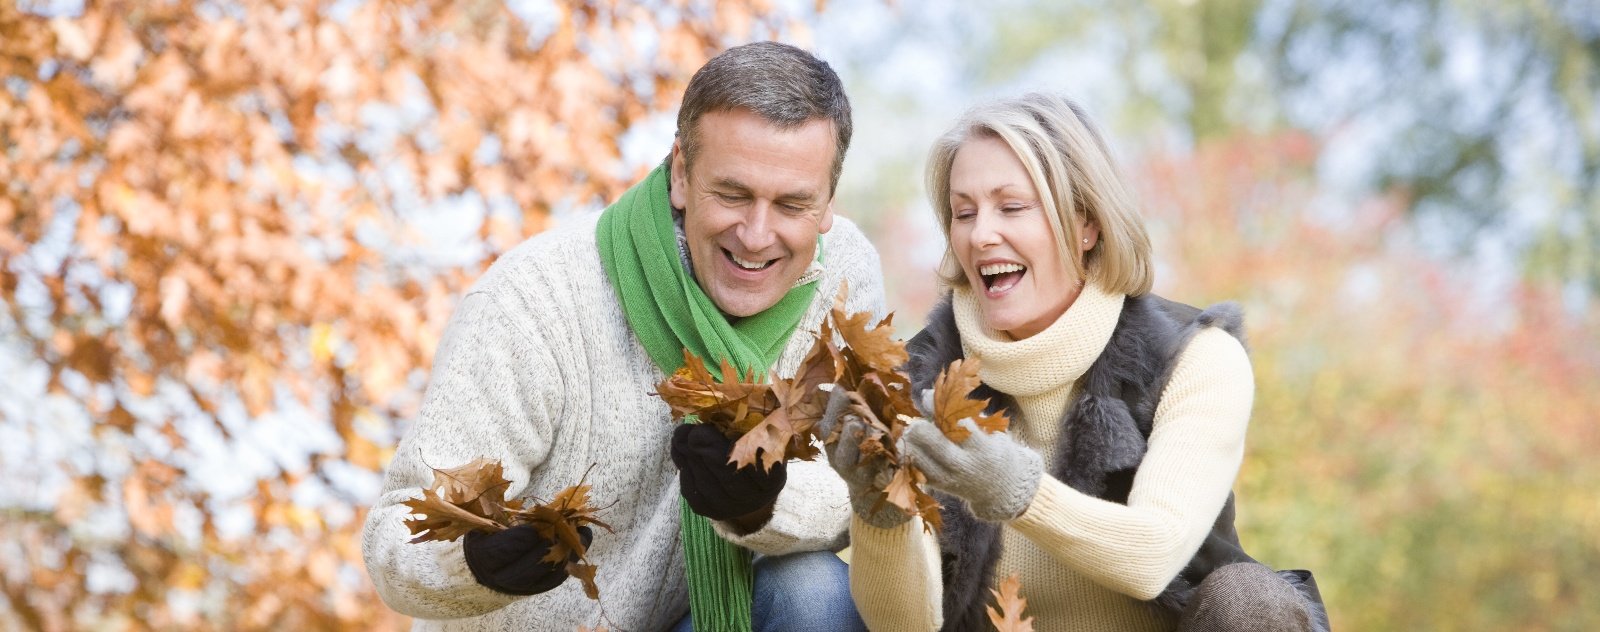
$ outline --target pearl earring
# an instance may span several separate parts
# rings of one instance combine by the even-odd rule
[[[1082,241],[1084,244],[1088,244],[1090,240],[1087,238],[1083,238]]]

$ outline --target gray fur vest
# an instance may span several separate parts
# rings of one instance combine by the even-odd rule
[[[1080,394],[1069,406],[1061,422],[1065,438],[1049,471],[1059,480],[1080,492],[1125,505],[1135,473],[1143,457],[1159,400],[1179,354],[1200,329],[1217,325],[1243,342],[1241,312],[1234,302],[1223,303],[1204,310],[1151,295],[1126,298],[1121,315],[1106,348],[1080,379]],[[944,581],[944,630],[987,629],[986,599],[1001,552],[1001,525],[978,520],[955,498],[940,495],[944,528],[939,535]],[[1201,581],[1214,569],[1229,563],[1253,561],[1241,548],[1234,525],[1234,500],[1231,494],[1197,555],[1151,604],[1178,614]],[[930,314],[926,327],[908,343],[908,371],[916,392],[930,388],[939,371],[964,354],[948,295]],[[991,410],[1011,408],[1010,398],[984,384],[973,395],[991,400]]]

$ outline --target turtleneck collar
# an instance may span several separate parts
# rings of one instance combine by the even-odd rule
[[[1063,315],[1042,332],[1024,340],[1012,340],[1007,334],[985,327],[976,297],[970,288],[956,288],[953,292],[953,311],[966,357],[981,359],[980,377],[985,383],[1006,394],[1021,398],[1039,395],[1072,384],[1091,366],[1107,344],[1120,317],[1125,295],[1108,293],[1090,281]]]

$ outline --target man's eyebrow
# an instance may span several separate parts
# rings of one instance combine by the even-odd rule
[[[713,180],[711,184],[713,188],[722,189],[730,189],[740,191],[747,191],[750,189],[743,183],[730,177],[721,177]]]
[[[780,201],[795,203],[809,203],[814,202],[817,198],[816,192],[802,190],[781,194],[776,199]]]
[[[817,191],[797,190],[780,194],[774,198],[776,201],[805,204],[813,203],[818,199]],[[745,193],[750,191],[749,187],[740,181],[727,177],[721,177],[713,180],[711,184],[712,188],[720,190],[730,190]]]

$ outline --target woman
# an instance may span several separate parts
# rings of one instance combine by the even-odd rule
[[[958,357],[981,359],[981,392],[1012,419],[1009,433],[975,434],[958,445],[925,420],[912,421],[899,447],[927,475],[927,484],[941,493],[943,530],[936,535],[879,500],[885,474],[857,462],[860,420],[845,415],[840,439],[829,448],[830,461],[850,486],[853,504],[851,585],[858,608],[872,630],[989,630],[984,608],[997,581],[1017,573],[1037,630],[1326,630],[1316,590],[1305,571],[1272,572],[1242,552],[1233,525],[1231,488],[1239,467],[1253,395],[1253,377],[1234,303],[1201,310],[1151,295],[1150,240],[1102,139],[1080,107],[1059,96],[1031,95],[974,109],[933,146],[928,167],[930,195],[949,244],[940,277],[952,290],[910,345],[909,372],[918,391],[930,387],[938,372]]]

